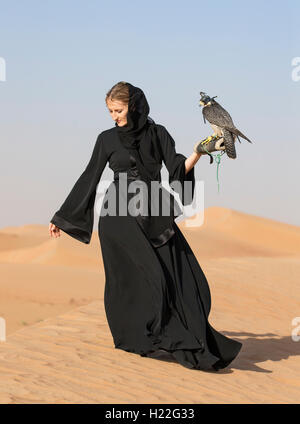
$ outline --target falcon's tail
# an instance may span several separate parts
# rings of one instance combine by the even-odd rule
[[[249,142],[252,143],[252,141],[245,136],[241,131],[236,128],[225,128],[227,129],[231,132],[237,136],[239,136],[245,139]]]

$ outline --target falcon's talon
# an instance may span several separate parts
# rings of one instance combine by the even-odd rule
[[[224,144],[222,147],[222,142],[218,141],[223,138],[223,137],[216,135],[214,136],[209,136],[203,140],[196,143],[194,147],[194,151],[197,153],[205,154],[209,154],[211,156],[211,152],[216,151],[222,151],[226,150]],[[210,157],[211,160],[212,158],[213,157]]]
[[[201,141],[201,145],[202,143],[203,145],[208,143],[212,141],[213,140],[217,140],[222,137],[216,135],[212,135]]]

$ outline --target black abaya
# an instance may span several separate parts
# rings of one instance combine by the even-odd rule
[[[141,227],[136,217],[129,215],[119,216],[117,200],[116,216],[103,215],[108,202],[104,199],[98,223],[98,231],[106,278],[105,283],[104,302],[107,319],[115,347],[144,356],[159,349],[170,351],[180,364],[186,367],[207,370],[224,368],[236,357],[243,345],[239,342],[229,338],[216,331],[208,322],[208,318],[211,306],[211,296],[206,278],[190,247],[175,221],[173,223],[172,236],[166,238],[165,243],[157,247],[151,242]],[[118,196],[125,196],[119,189],[124,172],[128,178],[134,178],[134,167],[129,154],[120,141],[116,126],[99,134],[90,161],[63,204],[50,221],[71,236],[84,243],[89,243],[92,235],[96,189],[106,164],[114,171],[114,179],[106,191],[113,185]],[[194,168],[185,175],[185,156],[176,152],[174,140],[164,126],[156,124],[164,163],[169,171],[169,181],[194,181]],[[159,181],[161,164],[149,157],[148,167],[159,172]],[[127,192],[128,202],[130,197]]]

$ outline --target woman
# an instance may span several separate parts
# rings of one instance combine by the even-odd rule
[[[176,152],[174,140],[164,126],[155,123],[149,116],[149,106],[143,91],[139,88],[123,81],[116,84],[106,95],[106,104],[116,126],[99,133],[90,161],[63,204],[50,221],[49,227],[50,235],[56,237],[60,236],[60,229],[83,243],[90,243],[93,227],[96,189],[106,164],[114,171],[114,179],[106,191],[98,224],[98,231],[106,277],[104,297],[105,310],[115,347],[144,356],[152,352],[161,350],[169,352],[185,367],[206,370],[217,370],[225,367],[239,354],[242,344],[219,333],[207,322],[211,306],[210,290],[206,278],[189,245],[174,220],[181,212],[173,196],[169,200],[170,212],[167,216],[162,213],[161,205],[167,201],[167,192],[159,185],[159,195],[153,196],[150,188],[151,182],[161,183],[160,173],[163,160],[169,172],[169,183],[179,195],[183,205],[190,204],[193,200],[195,180],[194,166],[201,156],[196,147],[189,158]],[[119,213],[120,202],[131,205],[137,192],[129,189],[129,184],[137,184],[148,196],[145,202],[138,201],[133,213]],[[151,213],[152,200],[160,199],[158,215]],[[175,181],[181,183],[181,187],[172,185]],[[112,198],[116,203],[115,208],[111,208]],[[141,202],[146,209],[140,210]],[[209,152],[214,150],[208,145]]]

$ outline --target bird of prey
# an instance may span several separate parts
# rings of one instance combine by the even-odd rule
[[[241,143],[239,136],[245,139],[249,142],[252,143],[243,133],[236,128],[230,115],[219,103],[214,100],[216,96],[210,98],[205,92],[200,92],[201,97],[199,102],[199,106],[203,106],[202,112],[205,124],[206,120],[209,122],[214,132],[213,136],[217,135],[223,137],[224,141],[225,150],[228,157],[234,159],[236,158],[236,154],[235,143],[237,137],[240,143]]]

